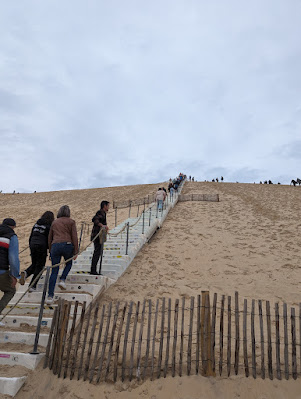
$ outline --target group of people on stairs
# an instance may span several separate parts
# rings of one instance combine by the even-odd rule
[[[37,288],[38,276],[45,266],[47,258],[48,250],[51,260],[52,266],[48,290],[47,304],[52,304],[54,300],[54,293],[59,271],[59,266],[54,266],[61,262],[62,256],[66,262],[58,283],[58,287],[63,290],[66,290],[66,279],[72,267],[72,261],[76,259],[79,248],[76,223],[71,217],[70,209],[68,205],[64,205],[59,209],[56,220],[52,211],[46,211],[37,221],[32,228],[29,240],[29,244],[31,259],[31,265],[25,270],[20,273],[19,247],[18,238],[15,232],[16,224],[15,220],[11,218],[5,218],[0,226],[0,289],[3,293],[0,303],[0,315],[16,293],[16,284],[18,280],[21,285],[24,285],[27,278],[32,276],[29,292],[35,292]],[[107,201],[102,201],[98,210],[92,220],[93,224],[91,235],[91,242],[94,238],[94,251],[91,266],[90,274],[99,274],[96,269],[97,264],[103,249],[102,246],[103,241],[99,234],[102,230],[105,235],[108,231],[106,216],[110,203]],[[0,321],[0,327],[6,325]]]

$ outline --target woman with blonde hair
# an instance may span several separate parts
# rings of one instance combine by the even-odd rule
[[[59,209],[56,220],[52,223],[48,238],[49,248],[52,264],[53,265],[59,264],[62,257],[68,261],[65,266],[58,285],[61,289],[65,290],[66,286],[65,281],[72,266],[72,257],[78,253],[78,239],[75,221],[70,218],[70,210],[69,206],[65,205]],[[59,266],[52,268],[52,272],[49,280],[48,297],[46,301],[47,304],[52,304],[53,302],[55,286],[59,270]]]

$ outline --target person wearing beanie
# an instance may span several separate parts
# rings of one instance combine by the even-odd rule
[[[16,224],[15,220],[10,218],[5,218],[0,226],[0,289],[4,294],[0,301],[0,315],[4,309],[14,296],[16,292],[16,288],[15,288],[17,281],[20,277],[19,245],[17,236],[14,231]],[[0,321],[0,326],[5,326],[5,323]]]

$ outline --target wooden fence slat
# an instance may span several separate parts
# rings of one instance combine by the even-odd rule
[[[49,368],[53,370],[53,374],[55,371],[57,360],[59,344],[58,345],[59,340],[60,332],[61,325],[64,314],[64,306],[65,300],[64,300],[60,298],[59,300],[58,307],[58,318],[56,328],[54,335],[53,349],[50,360],[50,366]]]
[[[287,305],[285,302],[283,305],[283,310],[284,328],[284,352],[285,370],[285,377],[288,381],[289,377],[289,372],[288,353],[288,335],[287,316]]]
[[[94,358],[90,372],[89,381],[90,382],[92,382],[94,375],[96,365],[99,351],[100,346],[101,342],[101,338],[103,326],[105,311],[106,305],[103,305],[102,310],[102,312],[99,326],[99,330],[97,339],[97,343],[95,351]]]
[[[154,331],[153,335],[152,350],[151,368],[151,380],[153,380],[154,372],[154,363],[155,345],[156,334],[157,326],[157,319],[159,308],[159,299],[157,299],[156,306],[154,322]]]
[[[201,304],[201,297],[199,294],[197,297],[197,336],[196,355],[196,375],[198,375],[199,369],[199,363],[200,345],[200,322]]]
[[[194,298],[195,297],[191,296],[190,311],[190,312],[189,333],[187,351],[187,374],[189,377],[191,370],[191,361],[192,343],[192,336],[193,324],[194,306]]]
[[[295,316],[295,308],[291,308],[291,326],[292,344],[292,371],[293,379],[296,380],[297,378],[297,368],[296,349],[296,335]]]
[[[182,376],[182,372],[183,354],[184,336],[184,326],[185,308],[185,297],[182,297],[182,314],[181,331],[181,336],[180,349],[179,366],[179,375],[180,377]]]
[[[247,299],[244,299],[244,303],[243,320],[243,340],[244,356],[245,374],[246,377],[250,376],[249,375],[248,355],[247,346]]]
[[[224,322],[224,309],[225,299],[225,295],[222,295],[221,303],[220,318],[220,334],[219,345],[220,353],[219,368],[219,372],[220,376],[222,375],[223,363],[223,340]]]
[[[93,346],[95,330],[96,326],[98,313],[99,309],[99,304],[97,304],[95,309],[92,327],[90,335],[89,344],[86,362],[84,370],[84,378],[83,376],[84,381],[86,381],[88,373],[90,362],[91,355]]]
[[[205,337],[206,351],[207,365],[206,372],[206,376],[215,376],[215,372],[213,372],[212,368],[211,347],[211,326],[210,317],[211,319],[210,312],[211,314],[210,306],[210,302],[209,291],[204,291],[205,301]]]
[[[118,301],[116,305],[114,317],[112,327],[110,342],[107,360],[106,365],[106,369],[104,381],[105,380],[106,382],[109,374],[111,357],[114,341],[114,339],[116,328],[119,311],[120,302]]]
[[[165,364],[164,371],[164,377],[165,379],[167,374],[168,368],[169,355],[170,337],[171,317],[171,298],[169,298],[168,303],[168,322],[166,348]]]
[[[109,329],[111,319],[112,309],[112,302],[110,302],[108,310],[107,320],[106,327],[104,335],[102,348],[97,375],[96,382],[99,383],[101,377],[102,367],[104,359],[106,347],[107,346]]]
[[[82,308],[80,320],[78,328],[77,333],[73,355],[71,366],[70,375],[70,380],[72,380],[75,372],[75,368],[79,343],[82,329],[85,316],[86,306],[86,302],[84,302],[82,306]]]
[[[114,368],[114,381],[115,383],[117,379],[118,365],[118,360],[120,344],[121,337],[123,326],[125,315],[127,307],[127,302],[126,302],[123,308],[122,314],[120,322],[119,327],[117,338],[115,351]]]
[[[177,339],[177,335],[178,317],[179,303],[179,299],[176,299],[175,304],[174,324],[174,338],[173,342],[172,359],[172,377],[176,376],[175,375],[176,356]]]
[[[67,335],[68,329],[69,320],[70,316],[71,302],[68,302],[64,319],[62,327],[63,332],[62,339],[62,346],[61,351],[60,362],[58,370],[58,378],[60,378],[62,369],[65,348]]]
[[[228,296],[228,333],[227,352],[227,370],[228,376],[230,376],[231,368],[231,296]]]
[[[53,337],[54,331],[56,327],[58,310],[58,307],[56,307],[54,311],[53,317],[50,330],[48,341],[47,345],[46,350],[45,358],[43,367],[44,369],[48,366],[49,360],[50,355],[51,345],[53,342]]]
[[[235,340],[235,363],[234,368],[236,376],[238,373],[239,364],[239,360],[240,340],[239,321],[239,308],[238,293],[236,290],[235,295],[235,335],[236,333]]]
[[[147,337],[147,343],[145,359],[143,374],[143,380],[144,380],[146,375],[148,366],[149,358],[151,334],[151,324],[152,306],[152,302],[151,300],[147,301],[149,302],[148,320]]]
[[[122,367],[122,382],[124,382],[125,376],[126,358],[127,346],[128,342],[128,338],[130,322],[132,314],[133,302],[131,300],[128,313],[127,318],[125,333],[124,340],[123,348]]]
[[[57,347],[55,360],[54,364],[53,373],[56,375],[58,372],[61,360],[61,352],[63,340],[63,333],[64,321],[66,316],[67,308],[68,305],[66,301],[64,301],[61,313],[61,316],[59,326],[59,331],[57,341]]]
[[[82,348],[80,359],[79,367],[78,370],[78,374],[77,379],[79,380],[81,376],[83,363],[84,359],[84,354],[86,345],[87,337],[90,325],[90,321],[92,310],[92,304],[90,304],[87,315],[86,329],[85,330],[83,339]]]
[[[216,317],[217,296],[217,294],[215,292],[213,300],[212,316],[212,320],[211,325],[212,323],[211,332],[211,351],[212,369],[213,373],[215,373],[215,346],[216,342],[215,337]]]
[[[299,341],[300,357],[300,374],[301,372],[301,303],[299,303]]]
[[[164,331],[165,313],[165,297],[163,297],[162,302],[161,321],[161,330],[160,337],[159,354],[158,363],[157,374],[157,378],[160,378],[161,374],[161,368],[163,349]]]
[[[136,334],[137,322],[139,313],[140,305],[140,301],[138,301],[136,305],[136,312],[134,322],[133,334],[132,339],[131,353],[130,362],[129,379],[131,382],[132,378],[133,368],[134,354],[135,346]]]
[[[268,345],[268,365],[269,377],[272,381],[273,379],[273,375],[272,356],[272,346],[271,329],[271,325],[270,306],[270,302],[268,301],[266,301],[266,311],[267,325]]]
[[[67,351],[66,363],[65,366],[63,378],[65,379],[67,375],[69,364],[69,360],[72,346],[73,338],[75,330],[77,316],[77,312],[79,303],[77,300],[75,303],[73,314],[73,317],[71,329],[70,333],[68,346]]]
[[[262,306],[262,301],[260,300],[258,300],[259,316],[260,328],[261,346],[261,375],[262,379],[265,379],[265,366],[264,349],[264,336],[263,325]]]
[[[275,320],[276,340],[276,367],[277,379],[281,380],[282,376],[281,377],[280,358],[280,341],[279,316],[279,307],[278,303],[275,303]]]
[[[252,303],[251,320],[251,331],[252,349],[252,370],[253,378],[256,379],[256,347],[255,328],[254,324],[255,314],[255,301],[256,300],[252,299]]]
[[[137,363],[137,379],[139,382],[141,375],[141,352],[142,342],[144,323],[145,313],[146,303],[146,299],[144,299],[143,307],[142,311],[140,328],[138,344]]]

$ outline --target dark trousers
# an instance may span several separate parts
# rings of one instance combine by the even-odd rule
[[[96,268],[98,262],[101,254],[102,249],[102,245],[97,238],[94,242],[94,252],[92,258],[91,269],[91,273],[95,273],[97,271]]]
[[[4,294],[0,301],[0,314],[1,314],[3,310],[11,300],[15,294],[16,290],[16,288],[12,286],[12,279],[10,275],[9,271],[6,272],[0,275],[0,291],[4,292]]]
[[[32,264],[25,270],[27,275],[28,276],[33,275],[30,285],[31,285],[37,276],[45,266],[47,255],[47,250],[45,247],[35,246],[30,247],[31,253]],[[37,280],[33,286],[34,287],[36,287],[38,281]]]

